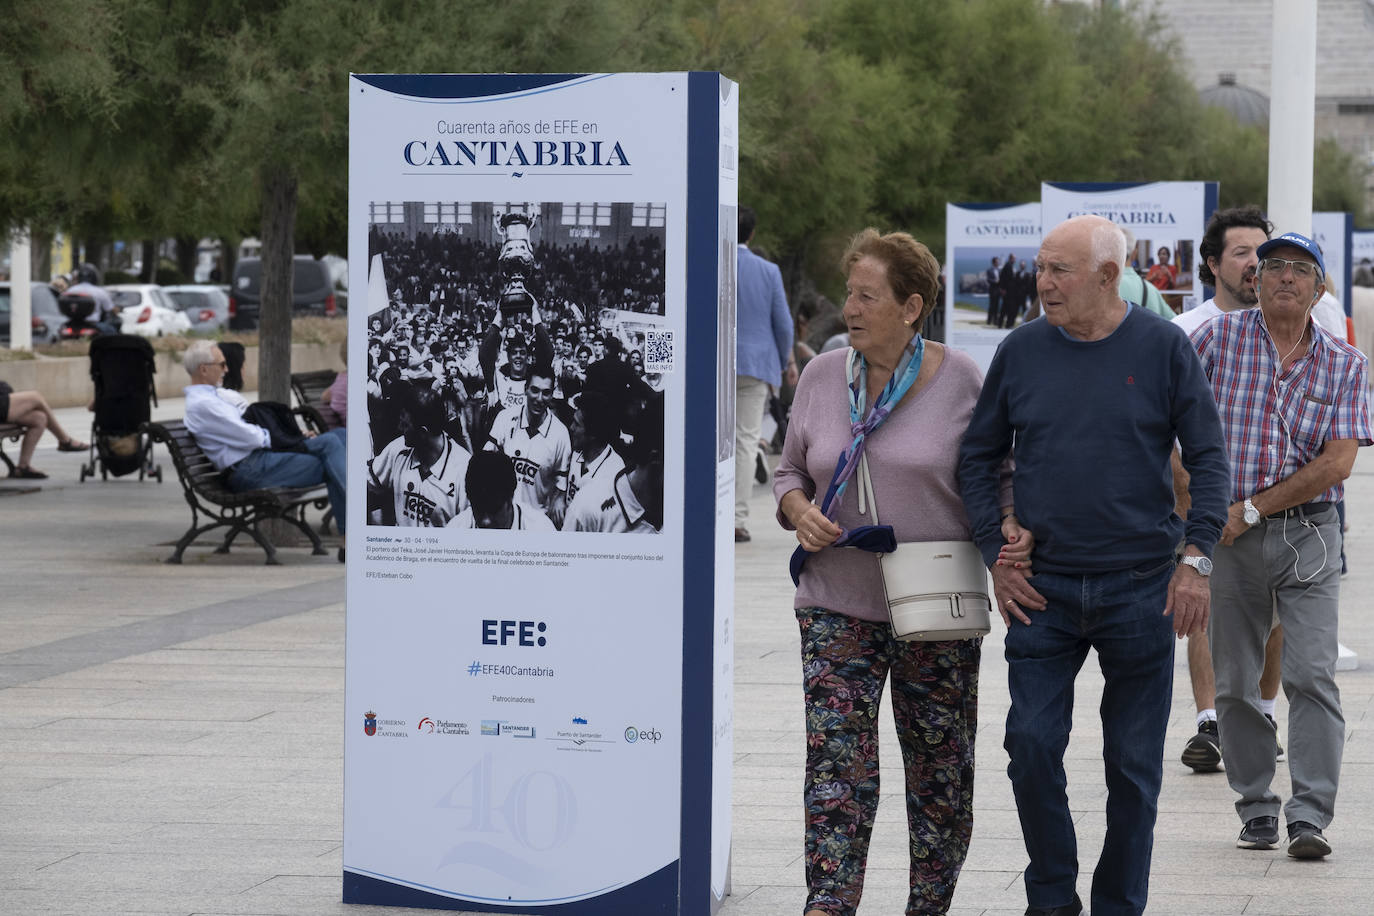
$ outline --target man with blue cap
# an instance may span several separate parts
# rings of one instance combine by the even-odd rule
[[[1216,706],[1228,782],[1240,796],[1235,806],[1244,825],[1236,844],[1245,849],[1273,849],[1279,845],[1280,798],[1269,788],[1275,774],[1274,725],[1261,710],[1258,686],[1266,639],[1276,615],[1286,632],[1281,679],[1289,702],[1289,764],[1292,791],[1282,812],[1287,825],[1287,854],[1299,859],[1319,859],[1332,852],[1324,831],[1333,819],[1344,739],[1344,721],[1335,680],[1341,537],[1336,508],[1360,445],[1371,445],[1366,358],[1352,346],[1320,329],[1310,313],[1324,291],[1325,267],[1319,247],[1308,237],[1290,231],[1258,246],[1256,284],[1260,307],[1226,312],[1195,330],[1191,335],[1218,404],[1232,469],[1232,488],[1228,519],[1213,557],[1210,638],[1217,693]]]

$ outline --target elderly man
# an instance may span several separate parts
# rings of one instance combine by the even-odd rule
[[[1036,258],[1037,288],[1046,320],[1026,324],[1009,334],[994,358],[960,451],[959,482],[975,538],[992,572],[998,607],[1008,628],[1005,640],[1011,698],[1004,741],[1026,849],[1025,887],[1031,916],[1073,916],[1078,913],[1076,835],[1066,796],[1063,755],[1069,740],[1075,679],[1090,649],[1096,649],[1105,683],[1101,708],[1108,796],[1106,835],[1092,885],[1093,916],[1141,913],[1145,910],[1165,734],[1171,706],[1174,639],[1202,629],[1208,620],[1210,556],[1225,519],[1228,470],[1217,410],[1200,367],[1182,331],[1118,297],[1118,285],[1126,254],[1122,231],[1100,216],[1080,216],[1061,224],[1047,235]],[[997,469],[1014,449],[1014,521],[1034,535],[1033,572],[997,563],[1003,541]],[[1182,443],[1183,464],[1191,473],[1192,510],[1186,524],[1175,514],[1170,459],[1175,437]],[[1174,553],[1181,540],[1185,545],[1180,563]]]
[[[1344,723],[1335,678],[1341,535],[1335,507],[1360,445],[1371,445],[1365,356],[1320,328],[1310,314],[1324,291],[1324,263],[1318,246],[1308,237],[1289,232],[1258,246],[1257,309],[1231,311],[1194,330],[1192,339],[1219,403],[1233,470],[1230,507],[1216,554],[1212,590],[1216,612],[1209,632],[1216,678],[1218,719],[1228,782],[1240,796],[1235,805],[1244,826],[1236,844],[1242,848],[1271,849],[1279,844],[1280,798],[1269,788],[1275,773],[1273,723],[1263,712],[1257,687],[1266,638],[1275,613],[1286,631],[1281,680],[1289,700],[1289,761],[1292,795],[1284,807],[1290,856],[1321,859],[1332,850],[1322,832],[1333,818],[1344,739]]]
[[[1221,314],[1255,307],[1258,301],[1254,286],[1259,247],[1267,241],[1273,227],[1260,209],[1251,205],[1214,211],[1199,245],[1198,275],[1204,284],[1215,288],[1215,297],[1175,317],[1173,322],[1189,334]],[[1221,769],[1222,757],[1215,705],[1215,682],[1207,633],[1201,632],[1188,637],[1187,660],[1196,709],[1197,732],[1189,738],[1180,757],[1183,763],[1197,772],[1214,772]],[[1276,626],[1267,639],[1264,669],[1259,684],[1261,709],[1273,721],[1278,690],[1282,629]],[[1177,510],[1185,517],[1188,511],[1187,474],[1175,463]],[[1275,734],[1275,757],[1281,759],[1284,751]]]
[[[267,487],[302,487],[325,484],[333,513],[341,534],[346,529],[346,433],[342,427],[317,436],[308,433],[301,451],[272,451],[269,430],[243,419],[244,401],[221,387],[228,366],[219,348],[209,341],[201,340],[192,344],[184,354],[183,364],[193,383],[185,388],[185,425],[212,463],[225,472],[229,489],[236,492]],[[345,553],[340,547],[339,558],[342,562]]]
[[[796,383],[796,370],[792,355],[794,326],[786,300],[780,271],[777,265],[752,252],[747,246],[754,233],[757,218],[751,208],[740,206],[738,216],[737,356],[735,434],[735,542],[748,542],[751,537],[747,529],[749,496],[758,455],[763,418],[771,389],[780,386],[785,369],[790,383]]]

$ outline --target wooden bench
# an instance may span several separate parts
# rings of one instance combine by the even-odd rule
[[[290,379],[291,388],[298,402],[295,412],[300,416],[310,430],[320,434],[342,426],[344,422],[334,410],[322,402],[323,393],[333,382],[337,374],[334,370],[327,369],[291,374]]]
[[[326,508],[328,502],[324,484],[301,488],[268,488],[237,492],[228,489],[225,474],[214,466],[181,420],[145,423],[144,429],[153,441],[163,443],[171,456],[193,516],[192,525],[178,542],[167,562],[181,564],[184,550],[202,534],[221,527],[229,528],[216,553],[228,553],[233,540],[242,532],[248,533],[265,552],[267,565],[279,565],[275,547],[259,528],[261,521],[275,518],[290,523],[305,533],[313,546],[313,555],[327,555],[318,535],[305,520],[306,507]],[[205,516],[207,523],[201,525],[201,516]]]
[[[16,423],[0,422],[0,461],[6,466],[8,475],[13,476],[16,470],[16,466],[11,458],[5,453],[3,445],[4,440],[21,441],[28,427]]]

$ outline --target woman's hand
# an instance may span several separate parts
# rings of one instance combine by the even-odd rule
[[[1034,545],[1034,538],[1031,532],[1020,525],[1014,514],[1008,514],[1002,521],[1001,531],[1006,542],[999,552],[998,565],[1008,566],[1029,572],[1031,565],[1031,556]]]
[[[794,521],[798,542],[807,552],[818,552],[836,541],[842,533],[842,529],[824,515],[820,508],[813,503],[807,509],[800,518]]]
[[[794,529],[799,543],[807,552],[817,552],[833,543],[842,534],[842,529],[826,517],[801,489],[795,489],[784,494],[779,504],[780,510]]]

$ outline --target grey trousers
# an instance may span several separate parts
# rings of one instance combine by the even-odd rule
[[[1228,546],[1216,547],[1211,582],[1210,644],[1217,689],[1216,706],[1226,774],[1231,787],[1241,796],[1234,805],[1243,822],[1258,816],[1279,816],[1280,798],[1269,788],[1276,771],[1274,730],[1260,709],[1258,688],[1266,641],[1275,612],[1285,631],[1280,679],[1289,704],[1288,759],[1292,795],[1283,808],[1286,822],[1305,821],[1324,829],[1333,819],[1345,729],[1335,677],[1340,571],[1341,531],[1334,507],[1306,518],[1266,519]]]

